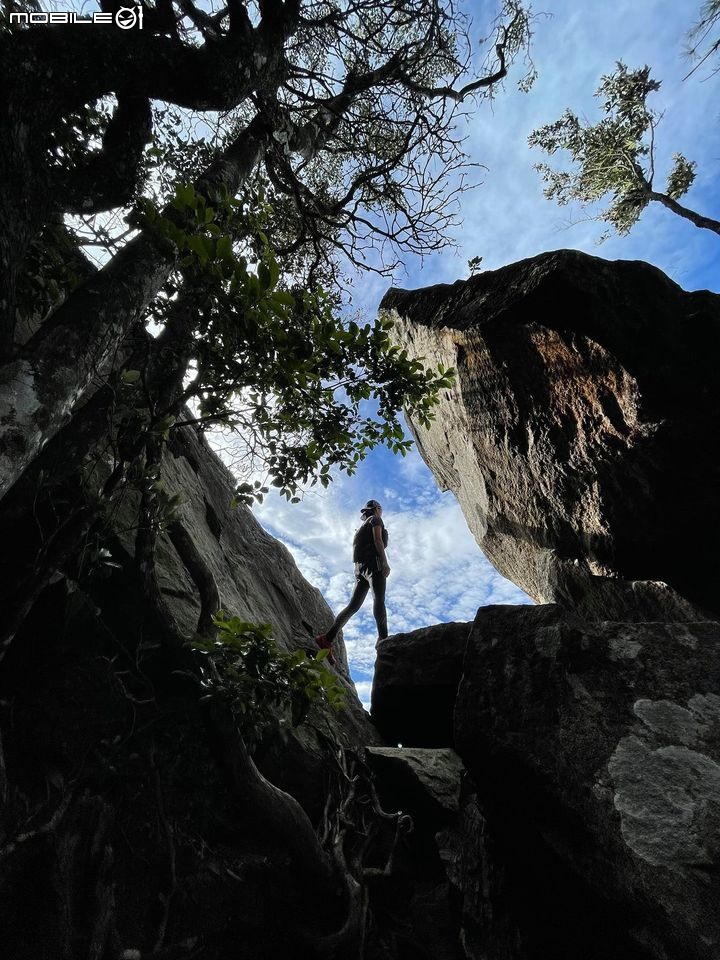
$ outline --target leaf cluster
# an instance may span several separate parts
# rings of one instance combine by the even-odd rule
[[[300,484],[329,484],[332,467],[352,474],[372,447],[383,443],[396,453],[405,454],[410,446],[398,417],[403,406],[427,426],[440,392],[451,384],[453,371],[432,370],[390,341],[392,322],[386,315],[364,324],[339,316],[333,299],[321,289],[302,289],[283,273],[264,229],[273,212],[261,191],[250,204],[220,192],[210,205],[190,185],[178,187],[164,215],[146,200],[137,214],[162,242],[171,242],[180,254],[180,271],[154,303],[153,320],[170,328],[179,305],[178,289],[198,291],[189,301],[185,321],[191,328],[188,363],[192,371],[181,400],[194,406],[202,423],[220,424],[233,432],[242,446],[246,470],[265,467],[271,484],[289,499],[295,499]],[[242,485],[235,498],[239,503],[261,498],[268,488],[256,481],[253,487]]]
[[[142,523],[154,536],[164,530],[177,519],[179,509],[183,501],[183,494],[169,491],[162,476],[159,463],[147,463],[144,455],[132,463],[127,475],[127,480],[129,484],[139,490],[143,498],[143,514]]]
[[[626,235],[631,230],[650,201],[656,198],[653,187],[655,158],[654,153],[655,129],[662,115],[649,107],[647,101],[650,94],[660,89],[660,82],[652,79],[648,65],[632,71],[620,60],[612,73],[603,77],[595,96],[602,101],[603,118],[596,124],[585,122],[569,109],[557,120],[533,131],[528,140],[531,147],[539,147],[551,156],[561,149],[570,153],[571,169],[557,170],[545,164],[535,166],[546,185],[544,195],[562,205],[577,201],[582,206],[591,205],[609,196],[611,201],[597,217],[609,224],[619,235]],[[675,201],[688,190],[694,179],[695,164],[680,154],[675,154],[665,193]]]
[[[213,620],[217,633],[213,639],[196,639],[189,644],[200,656],[204,699],[215,699],[231,710],[248,746],[257,741],[264,726],[275,723],[287,711],[294,726],[303,723],[313,703],[324,703],[336,710],[343,707],[346,693],[339,680],[323,663],[329,651],[323,650],[310,657],[303,649],[287,653],[280,651],[272,635],[272,625],[246,622],[220,611]]]

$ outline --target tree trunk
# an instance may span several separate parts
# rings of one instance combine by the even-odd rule
[[[69,419],[74,407],[94,380],[107,374],[114,366],[118,349],[133,324],[139,319],[170,273],[177,259],[177,251],[169,246],[160,244],[146,232],[141,232],[101,270],[66,301],[25,346],[17,357],[0,369],[0,499],[8,491],[44,445]],[[195,184],[198,193],[204,194],[224,184],[232,195],[253,171],[270,137],[258,117],[235,140],[220,158]]]

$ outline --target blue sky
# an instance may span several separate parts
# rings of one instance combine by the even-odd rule
[[[682,82],[690,66],[683,55],[685,35],[697,16],[700,4],[658,0],[625,0],[610,7],[604,0],[544,0],[541,8],[549,14],[536,22],[532,54],[540,75],[529,94],[518,93],[511,78],[492,104],[483,104],[467,125],[470,158],[485,165],[482,187],[463,197],[463,226],[455,238],[459,247],[420,261],[406,260],[406,272],[393,278],[393,286],[415,288],[466,277],[468,258],[481,255],[483,269],[492,269],[547,250],[569,247],[610,259],[641,259],[654,263],[685,288],[719,290],[720,239],[657,207],[648,210],[629,238],[612,238],[600,246],[596,245],[604,226],[588,219],[588,212],[559,207],[545,199],[533,164],[548,158],[526,147],[527,135],[536,127],[558,118],[566,106],[594,121],[599,116],[593,94],[601,78],[621,58],[630,68],[649,64],[662,85],[652,104],[665,113],[657,134],[657,181],[660,185],[676,150],[698,162],[697,180],[683,202],[709,216],[720,217],[716,172],[720,153],[719,80],[702,72]],[[264,526],[290,548],[305,576],[320,589],[335,613],[346,604],[352,589],[351,543],[361,505],[371,496],[381,501],[390,537],[387,605],[391,633],[449,620],[471,620],[480,604],[529,602],[522,592],[497,574],[474,543],[452,493],[441,494],[415,450],[405,460],[378,449],[370,455],[353,478],[339,476],[326,492],[309,491],[301,504],[290,506],[272,493],[255,512]],[[370,600],[344,631],[352,673],[363,701],[368,702],[375,654],[375,630]],[[372,315],[391,282],[371,275],[357,284],[353,305]],[[483,35],[491,5],[473,3],[474,35]]]

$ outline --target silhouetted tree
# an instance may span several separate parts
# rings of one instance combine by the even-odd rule
[[[573,167],[569,170],[556,170],[543,163],[535,165],[546,185],[545,196],[563,205],[574,201],[586,206],[609,196],[611,203],[596,217],[610,225],[619,235],[627,235],[650,202],[657,202],[699,227],[720,233],[720,223],[678,203],[694,182],[696,163],[675,152],[663,192],[654,187],[656,158],[655,131],[661,116],[647,105],[648,96],[659,89],[661,82],[651,79],[649,66],[630,71],[624,63],[618,62],[615,72],[603,77],[596,94],[603,102],[603,118],[596,124],[584,122],[568,108],[559,120],[535,130],[529,137],[529,144],[540,148],[552,156],[559,150],[568,150]]]

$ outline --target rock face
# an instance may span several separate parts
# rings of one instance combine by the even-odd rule
[[[686,293],[655,268],[640,262],[610,262],[568,250],[549,253],[462,281],[415,291],[390,290],[381,304],[397,318],[396,337],[409,354],[457,369],[456,385],[444,395],[430,431],[413,429],[420,451],[442,488],[454,491],[478,543],[499,571],[540,602],[559,602],[586,615],[638,619],[638,598],[646,588],[621,586],[616,581],[650,581],[648,605],[662,594],[661,607],[674,607],[673,620],[686,601],[711,611],[720,612],[720,568],[717,545],[720,540],[720,390],[714,366],[720,343],[720,297],[706,292]],[[698,617],[686,608],[686,620]]]
[[[502,817],[510,849],[524,848],[524,870],[531,849],[547,863],[555,859],[590,892],[606,901],[605,914],[627,918],[614,926],[617,933],[625,932],[653,957],[716,957],[720,951],[720,921],[716,908],[720,885],[717,877],[720,855],[720,624],[584,624],[552,606],[543,608],[492,607],[480,609],[471,634],[456,709],[456,747],[474,775],[492,780],[492,817]],[[550,913],[557,891],[544,904]],[[592,941],[594,935],[587,926],[583,935]]]
[[[377,655],[372,694],[372,721],[388,742],[405,746],[448,747],[453,743],[452,716],[470,624],[464,623],[448,623],[391,636],[377,643]]]
[[[301,575],[289,551],[263,529],[248,506],[231,506],[235,481],[204,439],[190,427],[179,431],[163,464],[163,478],[168,490],[182,492],[179,516],[217,584],[221,609],[247,620],[273,623],[275,637],[286,650],[304,646],[315,652],[314,638],[333,616],[321,593]],[[166,535],[161,535],[158,547],[160,588],[182,634],[190,638],[195,631],[200,610],[196,587],[176,550]],[[131,517],[121,513],[116,521],[119,535],[128,552],[132,553],[132,536],[122,533],[125,523],[131,528]],[[347,676],[347,659],[341,636],[337,644],[337,668]]]
[[[461,849],[465,864],[474,863],[461,885],[474,922],[467,923],[469,957],[546,958],[604,960],[608,957],[709,960],[720,955],[720,919],[716,910],[720,889],[720,623],[586,622],[554,605],[480,608],[470,632],[454,710],[454,745],[475,785],[475,830],[466,825]],[[403,671],[388,659],[381,661],[377,685],[389,702],[396,687],[385,671]],[[402,723],[423,722],[419,704],[414,715],[403,714]],[[426,653],[431,650],[432,630],[427,631]]]
[[[273,635],[283,650],[305,649],[310,655],[318,652],[313,638],[334,616],[320,592],[303,577],[288,549],[263,529],[248,506],[232,506],[235,480],[202,436],[190,427],[178,431],[163,462],[163,478],[168,490],[183,493],[178,515],[218,587],[220,609],[247,621],[272,623]],[[320,744],[312,721],[294,730],[287,730],[281,747],[267,742],[259,752],[263,767],[275,784],[321,808],[326,747]],[[180,634],[189,639],[195,633],[200,607],[197,587],[167,534],[160,534],[157,547],[159,588]],[[337,715],[336,731],[346,746],[360,747],[381,741],[358,700],[349,676],[345,647],[340,633],[334,647],[337,673],[347,692],[347,708]],[[129,559],[133,552],[135,502],[129,497],[116,517],[117,549]],[[126,593],[127,586],[110,581],[102,590],[103,598]]]
[[[189,672],[194,664],[187,648],[165,642],[167,624],[150,611],[132,560],[135,516],[129,492],[101,531],[103,552],[89,536],[83,547],[98,558],[87,571],[80,556],[58,553],[58,567],[50,582],[32,596],[23,623],[2,650],[0,677],[0,940],[7,960],[91,956],[101,960],[136,957],[268,960],[353,954],[357,921],[346,930],[348,878],[334,872],[327,847],[333,848],[335,827],[323,823],[342,801],[350,821],[356,808],[346,796],[349,777],[337,763],[360,764],[366,744],[380,742],[351,685],[341,643],[336,674],[346,689],[346,708],[338,712],[315,706],[303,725],[293,729],[285,717],[259,731],[253,763],[226,712],[205,699]],[[184,427],[163,462],[162,477],[168,492],[184,494],[178,520],[217,588],[222,608],[252,622],[271,622],[276,640],[284,649],[313,648],[312,631],[332,616],[318,591],[304,580],[287,550],[260,528],[249,509],[229,507],[235,483],[193,429]],[[156,551],[161,600],[179,640],[191,638],[198,626],[200,590],[170,538],[162,534]],[[395,819],[367,818],[381,846],[393,838]],[[356,794],[369,787],[362,771],[352,780]],[[28,544],[40,525],[32,516],[25,532]],[[22,538],[22,515],[13,532]]]
[[[720,393],[711,363],[720,339],[720,298],[706,292],[687,294],[652,267],[639,263],[612,263],[562,250],[464,281],[413,292],[390,291],[382,305],[396,316],[396,338],[409,353],[458,370],[454,388],[446,393],[430,431],[414,431],[422,454],[442,487],[454,490],[475,537],[498,569],[544,605],[481,608],[471,628],[457,631],[449,656],[447,625],[424,629],[418,642],[391,638],[380,645],[372,705],[388,741],[408,742],[408,730],[426,730],[426,714],[461,758],[475,787],[475,816],[465,824],[462,845],[463,944],[467,957],[509,960],[677,960],[714,960],[720,953],[720,638],[717,545],[720,526],[718,487]]]

